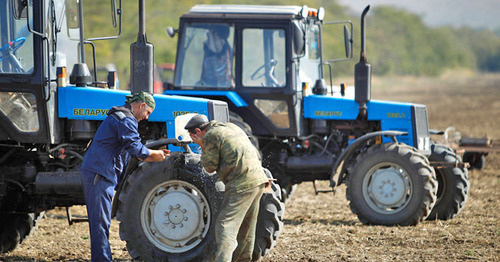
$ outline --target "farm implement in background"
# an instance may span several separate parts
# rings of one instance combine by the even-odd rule
[[[443,136],[444,143],[455,151],[459,154],[462,154],[462,159],[464,163],[468,163],[468,168],[473,169],[482,170],[486,163],[486,156],[490,153],[496,152],[500,152],[500,142],[492,139],[486,136],[480,138],[463,136],[460,131],[456,131],[455,127],[450,126],[443,131],[433,131],[432,134],[439,135]]]

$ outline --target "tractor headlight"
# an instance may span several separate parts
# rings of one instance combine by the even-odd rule
[[[430,137],[428,124],[427,111],[426,107],[423,105],[412,105],[412,120],[415,147],[425,155],[430,155]]]

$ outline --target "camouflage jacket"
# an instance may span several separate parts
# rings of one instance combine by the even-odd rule
[[[226,191],[234,190],[238,193],[242,192],[268,182],[268,180],[263,170],[257,149],[252,144],[243,130],[231,123],[219,123],[215,121],[211,121],[203,138],[203,147],[201,159],[202,164],[208,171],[216,170],[220,180],[225,183]]]

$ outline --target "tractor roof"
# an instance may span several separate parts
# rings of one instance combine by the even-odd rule
[[[316,16],[318,13],[318,9],[312,8],[305,6],[284,6],[262,5],[196,5],[181,17],[181,19],[221,19],[225,20],[229,19],[233,20],[237,19],[250,20],[254,19],[287,20],[302,19],[306,17]]]
[[[299,6],[278,6],[256,5],[196,5],[189,10],[190,13],[212,13],[239,14],[267,14],[290,15],[299,15],[303,7]]]

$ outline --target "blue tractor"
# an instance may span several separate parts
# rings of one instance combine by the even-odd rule
[[[331,85],[332,63],[352,58],[352,22],[323,22],[325,11],[305,6],[211,5],[196,5],[181,17],[178,29],[167,27],[167,33],[172,37],[178,34],[178,42],[174,82],[170,84],[164,94],[195,96],[226,101],[230,111],[230,120],[244,129],[261,152],[264,163],[281,185],[283,199],[288,199],[296,184],[306,181],[329,180],[332,190],[319,190],[315,192],[331,191],[344,182],[351,209],[364,224],[391,225],[415,225],[425,219],[450,219],[459,213],[467,199],[469,184],[467,172],[460,158],[450,149],[430,139],[426,105],[371,100],[371,67],[367,62],[365,48],[365,19],[369,6],[364,11],[361,17],[361,58],[355,67],[355,92],[351,96],[342,86],[337,90]],[[345,55],[338,59],[327,60],[323,56],[322,32],[327,26],[343,30]],[[330,75],[330,86],[325,85],[324,77]]]
[[[86,151],[99,125],[111,107],[123,104],[129,91],[115,90],[115,72],[110,72],[107,81],[99,82],[96,78],[96,56],[93,50],[93,71],[89,70],[86,62],[85,45],[92,46],[94,41],[117,38],[121,32],[121,1],[111,0],[112,19],[117,35],[95,38],[84,38],[83,0],[0,0],[0,10],[0,254],[11,251],[28,236],[45,211],[60,207],[66,207],[69,224],[79,221],[72,217],[69,206],[85,204],[79,171]],[[228,105],[224,102],[205,99],[155,94],[156,108],[147,121],[138,125],[144,143],[151,148],[168,147],[173,153],[164,162],[144,163],[134,160],[129,163],[126,174],[121,180],[113,201],[113,214],[120,222],[120,236],[126,243],[131,258],[149,261],[170,260],[197,260],[208,257],[215,250],[214,223],[223,195],[223,188],[216,183],[217,177],[208,174],[200,167],[198,154],[192,153],[183,126],[189,118],[182,116],[188,113],[206,114],[210,120],[228,121]],[[139,31],[137,42],[131,45],[131,92],[153,91],[153,46],[145,40],[145,3],[139,0]],[[259,217],[260,229],[257,233],[254,258],[259,258],[273,247],[282,228],[283,206],[279,199],[281,191],[277,185],[272,185],[273,190],[263,195]],[[71,75],[65,71],[71,67]]]

